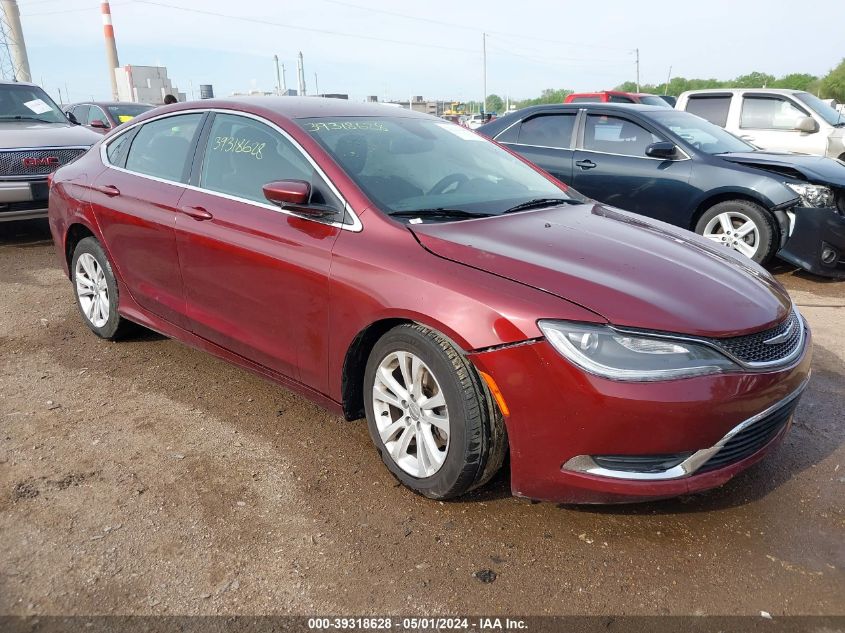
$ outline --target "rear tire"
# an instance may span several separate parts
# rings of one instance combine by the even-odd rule
[[[110,340],[116,340],[127,334],[134,325],[120,316],[118,312],[119,299],[117,283],[110,263],[99,242],[92,236],[83,239],[76,245],[71,262],[71,278],[74,284],[78,308],[86,325],[99,337]]]
[[[506,452],[507,442],[503,420],[479,374],[462,353],[444,336],[422,325],[404,324],[390,330],[375,345],[367,363],[364,380],[364,402],[371,437],[387,468],[404,485],[429,498],[442,499],[457,497],[488,482],[502,466]]]
[[[719,244],[731,248],[762,265],[769,261],[778,249],[778,235],[775,220],[766,209],[755,203],[745,200],[737,199],[717,203],[705,211],[696,224],[695,232]]]

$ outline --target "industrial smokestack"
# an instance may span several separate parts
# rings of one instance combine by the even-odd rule
[[[31,76],[27,53],[20,20],[20,16],[18,6],[16,0],[2,0],[2,6],[5,17],[5,21],[8,26],[8,48],[14,73],[14,79],[18,81],[27,82],[31,82]]]
[[[105,42],[106,57],[109,74],[113,100],[117,101],[119,97],[115,69],[119,67],[118,55],[117,50],[109,2],[105,1],[101,3],[101,9]]]
[[[306,91],[304,65],[303,56],[302,52],[299,52],[298,59],[298,87],[300,96],[306,96]]]

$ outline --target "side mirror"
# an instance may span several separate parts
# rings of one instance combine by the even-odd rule
[[[660,141],[648,145],[645,151],[646,156],[663,159],[670,159],[675,157],[677,150],[675,144],[667,141]]]
[[[91,121],[89,125],[94,128],[103,129],[109,129],[109,125],[105,122],[101,120],[97,119],[99,120],[95,120]]]
[[[284,209],[289,210],[306,217],[323,218],[337,214],[337,210],[328,206],[309,202],[311,195],[311,187],[308,182],[299,180],[283,180],[266,183],[262,189],[266,199]]]
[[[71,124],[78,125],[80,124],[73,113],[68,111],[69,112],[65,112],[66,116],[67,117]]]
[[[797,130],[806,133],[816,133],[819,129],[818,123],[811,117],[801,117],[796,121],[795,128]]]

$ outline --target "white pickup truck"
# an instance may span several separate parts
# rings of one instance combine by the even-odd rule
[[[771,151],[788,151],[819,155],[845,160],[845,113],[837,110],[821,99],[805,91],[781,89],[709,89],[683,92],[679,97],[675,108],[695,114],[721,127],[760,148]]]

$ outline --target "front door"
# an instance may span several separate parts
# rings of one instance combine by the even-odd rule
[[[182,211],[177,218],[178,247],[191,330],[200,336],[257,363],[316,388],[324,390],[327,377],[327,351],[329,276],[332,247],[341,230],[336,226],[287,214],[266,200],[261,189],[268,182],[291,179],[308,181],[312,186],[312,200],[343,207],[300,150],[278,130],[249,116],[216,113],[194,169],[195,188],[189,188],[179,203]]]
[[[572,185],[573,134],[577,112],[569,113],[540,114],[524,120],[519,125],[518,130],[513,130],[510,141],[499,139],[511,148],[564,183]]]
[[[573,185],[575,189],[589,197],[609,205],[675,224],[686,226],[689,214],[688,201],[690,195],[689,182],[692,161],[680,154],[676,160],[657,159],[646,156],[646,148],[652,143],[665,140],[636,122],[624,117],[589,112],[585,119],[583,144],[574,152]]]
[[[825,154],[827,147],[827,137],[821,132],[805,132],[795,129],[799,120],[810,115],[808,111],[790,99],[779,95],[755,94],[745,94],[742,98],[739,136],[745,140],[763,149],[773,151],[787,151],[821,155]]]
[[[90,200],[97,207],[97,217],[112,259],[133,298],[142,308],[179,326],[185,326],[184,313],[185,305],[176,247],[175,226],[179,200],[183,193],[190,166],[188,158],[192,153],[203,115],[199,112],[162,118],[143,124],[137,132],[130,132],[119,137],[107,147],[108,168],[95,180]]]

